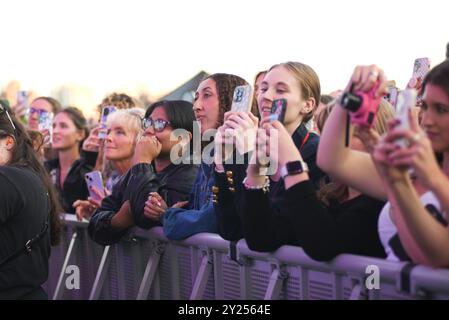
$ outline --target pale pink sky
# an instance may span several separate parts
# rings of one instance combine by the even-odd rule
[[[343,87],[356,64],[377,63],[402,88],[412,74],[414,58],[429,57],[434,65],[443,60],[449,36],[447,17],[449,2],[439,0],[413,1],[381,0],[374,1],[288,0],[274,0],[247,1],[169,0],[159,1],[123,0],[101,1],[8,0],[0,2],[0,28],[4,47],[0,49],[0,88],[13,79],[20,80],[24,89],[33,89],[42,94],[49,94],[54,87],[63,84],[72,84],[87,94],[82,103],[89,109],[107,93],[116,90],[125,90],[133,94],[147,88],[156,96],[179,85],[202,69],[208,72],[223,72],[239,74],[251,82],[255,73],[276,63],[288,60],[302,61],[313,67],[320,77],[324,93]]]

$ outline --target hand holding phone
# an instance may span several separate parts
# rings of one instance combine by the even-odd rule
[[[100,120],[100,128],[98,134],[99,139],[106,139],[107,135],[107,119],[110,114],[116,111],[116,110],[115,106],[104,106],[102,110],[102,112]]]
[[[277,99],[273,101],[269,118],[270,122],[277,121],[282,122],[280,123],[284,124],[285,116],[287,105],[287,100],[285,99]]]
[[[414,89],[419,93],[421,89],[422,83],[427,73],[429,72],[430,68],[430,59],[428,58],[418,58],[414,61],[414,65],[412,77],[409,82],[407,86],[407,88],[412,89]],[[416,105],[421,105],[422,103],[422,96],[418,95],[416,99]]]
[[[384,99],[388,101],[393,107],[396,107],[399,90],[396,86],[396,85],[395,81],[389,81],[387,85],[387,89],[388,91],[386,95],[385,93]]]
[[[21,121],[25,124],[27,124],[27,114],[29,106],[28,105],[28,92],[26,91],[21,90],[17,92],[17,102],[15,106],[13,108],[15,113],[17,117],[20,117]]]
[[[253,98],[253,94],[252,89],[250,85],[243,85],[241,86],[237,86],[234,91],[233,99],[231,109],[231,111],[236,112],[245,112],[247,113],[251,111],[252,102]]]
[[[39,113],[38,124],[38,129],[44,136],[44,145],[47,146],[52,144],[53,124],[53,118],[54,116],[52,112],[42,111]]]
[[[410,124],[409,115],[411,107],[415,106],[416,102],[417,92],[413,89],[407,89],[399,93],[396,110],[396,114],[395,118],[399,120],[400,122],[397,127],[404,129],[410,129]],[[404,139],[401,139],[396,141],[397,144],[402,147],[406,147],[408,145],[408,141]]]
[[[93,171],[86,174],[85,173],[85,178],[86,182],[89,192],[90,197],[100,202],[101,202],[104,197],[100,195],[105,195],[105,191],[102,177],[101,172],[97,170],[98,171]]]

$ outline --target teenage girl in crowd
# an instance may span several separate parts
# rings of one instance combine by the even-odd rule
[[[248,188],[252,190],[257,187],[270,191],[266,196],[268,208],[273,208],[273,213],[278,211],[278,199],[285,191],[284,181],[279,172],[268,177],[256,163],[255,157],[257,153],[251,152],[253,159],[249,162],[250,152],[254,144],[258,121],[251,113],[237,112],[239,113],[227,113],[224,125],[219,128],[219,137],[225,136],[230,130],[236,132],[236,144],[244,145],[244,142],[237,142],[240,138],[244,137],[249,148],[242,151],[237,150],[236,153],[244,153],[244,164],[227,164],[229,154],[225,154],[225,158],[217,156],[215,160],[216,166],[216,181],[217,201],[215,205],[220,227],[220,235],[226,240],[238,240],[243,237],[247,240],[249,247],[254,250],[269,251],[273,250],[286,241],[293,241],[292,234],[283,232],[282,239],[275,239],[270,235],[275,231],[270,224],[268,217],[259,216],[258,222],[254,223],[252,216],[245,208],[249,194],[244,190]],[[272,66],[265,76],[260,86],[258,97],[259,112],[263,121],[269,117],[273,100],[278,99],[287,99],[287,106],[284,123],[287,130],[294,142],[295,150],[300,152],[302,157],[309,167],[312,181],[317,187],[324,175],[315,164],[316,154],[319,138],[316,134],[308,131],[305,125],[312,117],[320,98],[320,83],[317,75],[311,67],[298,62],[287,62]],[[216,139],[216,150],[223,144],[222,150],[230,149],[226,144],[226,139]],[[259,240],[261,234],[265,236],[264,240]]]

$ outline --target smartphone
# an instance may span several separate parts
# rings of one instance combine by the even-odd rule
[[[28,92],[26,91],[21,90],[17,92],[17,104],[22,104],[26,106],[27,106],[28,102]]]
[[[38,129],[40,132],[45,134],[44,139],[44,145],[47,145],[52,144],[53,124],[53,118],[54,116],[52,112],[42,111],[39,113],[38,122]]]
[[[285,116],[287,105],[287,100],[285,99],[277,99],[272,102],[271,112],[269,117],[270,121],[271,122],[276,121],[276,120],[282,123],[283,125]]]
[[[412,89],[407,89],[400,92],[398,96],[397,104],[396,109],[396,114],[395,118],[400,120],[399,128],[410,129],[409,115],[410,109],[415,106],[416,102],[417,95],[416,90]],[[401,139],[395,142],[399,145],[405,148],[408,144],[408,140]]]
[[[108,116],[112,113],[116,111],[116,110],[115,106],[107,106],[103,107],[100,120],[100,128],[98,133],[98,137],[101,139],[106,139],[107,135],[107,124],[106,126]]]
[[[430,59],[428,58],[419,58],[415,59],[414,64],[413,73],[411,82],[415,84],[415,87],[419,80],[422,84],[422,82],[427,73],[429,72],[430,68]],[[423,100],[421,95],[418,95],[416,99],[416,105],[420,106],[422,104],[422,100]]]
[[[85,179],[89,192],[90,197],[96,200],[101,201],[102,199],[98,197],[96,193],[91,189],[94,187],[100,191],[104,191],[104,188],[102,176],[100,171],[96,170],[85,174]]]
[[[399,89],[396,87],[388,87],[388,92],[385,97],[386,100],[395,108],[396,108],[398,96],[399,94]]]
[[[412,78],[416,79],[416,80],[420,79],[422,81],[430,69],[430,59],[428,58],[418,58],[414,60],[414,65]]]
[[[28,92],[23,90],[19,90],[17,93],[17,105],[22,105],[25,110],[25,112],[23,116],[21,116],[21,120],[26,124],[28,123],[28,117],[27,117],[29,105],[28,107]]]
[[[249,85],[243,85],[241,86],[237,86],[234,91],[232,104],[231,109],[231,111],[236,112],[247,112],[247,113],[251,111],[252,102],[253,98],[253,91],[251,86]]]

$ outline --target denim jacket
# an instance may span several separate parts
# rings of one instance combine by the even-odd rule
[[[163,227],[165,235],[170,239],[175,240],[181,240],[198,233],[203,232],[218,233],[217,221],[214,208],[212,201],[212,187],[214,183],[214,165],[202,163],[198,171],[197,176],[190,193],[188,204],[182,208],[168,208],[163,217]]]

